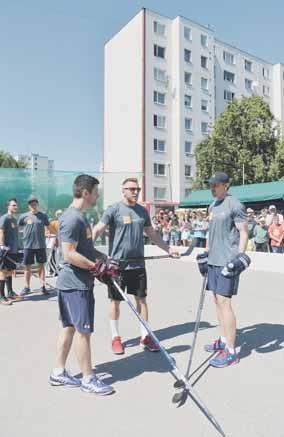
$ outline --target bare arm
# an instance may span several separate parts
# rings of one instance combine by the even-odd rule
[[[4,246],[4,232],[3,228],[0,228],[0,246]]]
[[[159,233],[156,232],[152,226],[150,227],[145,227],[144,230],[145,234],[159,247],[163,250],[169,253],[170,249],[169,245],[164,242],[161,237]]]
[[[236,223],[236,227],[238,230],[240,234],[239,251],[240,252],[245,252],[247,247],[248,241],[248,227],[247,222],[239,222],[241,223]]]
[[[107,226],[107,225],[101,222],[98,222],[97,225],[95,225],[93,229],[92,234],[93,241],[96,241],[99,236],[104,232]]]
[[[64,260],[65,261],[77,267],[84,269],[90,269],[94,267],[94,262],[93,262],[87,258],[77,252],[76,250],[78,243],[71,243],[63,242],[62,244],[62,248]]]

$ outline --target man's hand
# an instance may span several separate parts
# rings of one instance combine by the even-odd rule
[[[168,252],[170,256],[171,257],[176,258],[180,258],[180,254],[179,250],[175,248],[170,246],[168,250]]]
[[[206,251],[205,252],[198,254],[196,258],[198,265],[199,270],[202,276],[205,276],[208,272],[208,257],[209,253],[210,252]]]
[[[90,270],[90,271],[94,276],[96,278],[101,282],[107,285],[111,283],[111,278],[116,279],[119,275],[119,263],[111,259],[107,258],[103,259],[99,259]]]
[[[241,273],[247,268],[248,268],[251,262],[250,258],[247,254],[243,253],[239,253],[233,260],[228,263],[227,264],[222,271],[222,275],[229,278],[237,276]]]

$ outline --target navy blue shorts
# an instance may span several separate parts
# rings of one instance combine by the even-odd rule
[[[132,269],[121,271],[120,278],[118,282],[123,290],[126,290],[128,294],[131,294],[144,299],[147,295],[147,276],[145,268],[140,268],[138,269]],[[117,290],[114,285],[108,285],[108,296],[111,300],[122,301],[123,299],[119,292]]]
[[[231,297],[237,294],[238,290],[239,280],[239,275],[231,278],[224,277],[221,273],[223,267],[208,265],[208,275],[207,290],[213,291],[215,293],[227,297]]]
[[[92,333],[94,330],[94,315],[95,301],[92,288],[91,290],[87,291],[78,290],[58,291],[58,301],[60,318],[62,322],[63,328],[73,326],[76,331],[84,333]]]
[[[35,263],[36,262],[39,264],[43,264],[47,262],[46,249],[44,248],[40,249],[24,249],[24,253],[23,262],[24,265],[31,265]]]

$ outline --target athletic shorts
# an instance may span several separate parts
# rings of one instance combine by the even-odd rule
[[[141,269],[126,270],[122,271],[120,275],[120,280],[118,281],[122,289],[128,293],[141,298],[145,298],[147,295],[147,276],[145,268],[139,268]],[[108,297],[112,300],[122,301],[123,299],[120,294],[117,290],[114,285],[108,285]]]
[[[39,264],[43,264],[47,261],[46,250],[47,249],[43,248],[41,249],[24,249],[24,253],[23,262],[24,265],[31,265],[35,263],[36,262]]]
[[[18,265],[16,264],[20,262],[20,258],[19,254],[13,254],[9,253],[8,252],[7,257],[4,258],[2,270],[16,270],[17,266]]]
[[[225,277],[221,274],[223,267],[208,265],[208,275],[207,290],[213,291],[215,293],[227,297],[231,297],[239,292],[238,291],[239,279],[239,275],[232,278]]]
[[[92,333],[94,330],[94,315],[95,301],[93,293],[93,287],[89,290],[71,290],[65,291],[59,290],[58,293],[59,317],[62,322],[63,327],[69,327],[73,326],[76,331],[84,333]]]

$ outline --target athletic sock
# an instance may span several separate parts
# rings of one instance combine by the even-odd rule
[[[83,383],[88,383],[86,384],[90,383],[90,382],[92,379],[94,375],[93,374],[89,374],[91,375],[84,376],[82,380]]]
[[[5,288],[5,280],[0,280],[0,295],[1,297],[5,297],[5,290],[4,292]]]
[[[57,376],[61,375],[64,371],[64,368],[54,368],[52,373],[56,376]]]
[[[231,348],[227,346],[227,348],[230,354],[235,354],[236,353],[235,348]]]
[[[8,276],[10,277],[7,277],[5,281],[6,285],[6,286],[8,293],[11,293],[13,291],[12,284],[12,276]]]
[[[220,336],[220,338],[221,342],[226,344],[226,337],[222,336]]]
[[[141,336],[143,340],[148,334],[148,331],[147,331],[142,323],[140,323]]]
[[[112,339],[119,336],[119,320],[110,320],[110,324]]]

